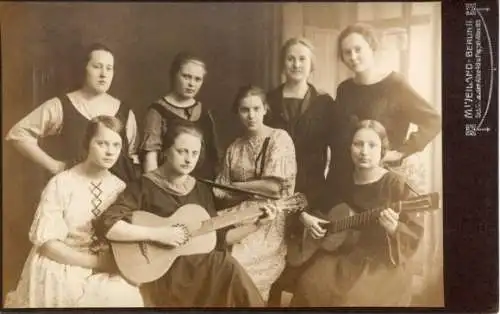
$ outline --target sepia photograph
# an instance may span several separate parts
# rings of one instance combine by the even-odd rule
[[[443,122],[443,7],[440,1],[418,2],[260,2],[250,3],[128,2],[6,2],[1,4],[3,209],[2,214],[2,304],[5,309],[48,308],[426,308],[446,308],[444,193]],[[482,121],[466,130],[479,133]]]

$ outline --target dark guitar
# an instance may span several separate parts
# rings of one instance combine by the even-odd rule
[[[350,207],[344,203],[338,205],[332,208],[322,219],[328,220],[330,223],[326,224],[327,233],[323,239],[313,239],[307,230],[304,230],[301,239],[294,239],[288,244],[287,262],[292,266],[300,266],[311,258],[317,250],[321,249],[332,252],[338,249],[344,242],[348,235],[348,230],[352,228],[357,228],[374,222],[379,217],[381,212],[387,208],[391,208],[397,212],[405,211],[406,212],[420,212],[424,211],[435,210],[439,208],[439,193],[432,193],[393,203],[389,206],[381,208],[377,208],[366,211],[359,214],[350,215]]]
[[[181,207],[172,215],[166,218],[144,211],[133,211],[132,224],[154,227],[181,224],[187,227],[191,236],[187,243],[175,248],[157,243],[149,242],[111,242],[111,247],[117,266],[124,278],[136,285],[146,282],[154,281],[164,275],[179,256],[208,253],[214,249],[216,244],[216,230],[254,218],[262,216],[263,212],[260,208],[251,208],[237,212],[231,212],[212,218],[203,207],[195,204],[188,204]],[[307,200],[303,194],[298,193],[288,198],[277,200],[277,205],[287,211],[303,210],[307,205]]]

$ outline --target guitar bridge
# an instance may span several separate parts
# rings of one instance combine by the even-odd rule
[[[140,242],[139,245],[141,253],[145,258],[148,264],[152,263],[151,262],[148,256],[148,250],[147,246],[145,242]]]

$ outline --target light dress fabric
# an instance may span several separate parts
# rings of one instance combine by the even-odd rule
[[[258,158],[265,140],[265,136],[242,137],[235,140],[228,148],[225,157],[223,168],[216,181],[223,184],[228,184],[262,178],[275,178],[281,182],[281,198],[293,195],[297,170],[295,152],[293,141],[286,131],[279,129],[271,129],[269,142],[261,175],[260,168],[261,162]],[[269,291],[272,284],[279,276],[285,267],[286,245],[284,240],[286,208],[279,206],[280,211],[277,216],[270,224],[262,225],[259,229],[232,246],[232,256],[240,263],[250,276],[259,290],[264,300],[268,299]],[[277,202],[265,200],[246,200],[235,206],[219,211],[219,215],[229,212],[245,210],[246,208],[260,206],[268,202]],[[231,199],[231,194],[219,189],[214,189],[215,195],[222,199]]]
[[[7,295],[5,307],[16,308],[75,307],[140,307],[144,305],[138,288],[129,284],[120,275],[103,273],[94,273],[93,269],[59,263],[39,254],[40,247],[48,241],[58,240],[75,249],[92,254],[91,245],[95,242],[95,238],[92,220],[103,212],[125,188],[125,183],[109,172],[100,182],[94,182],[81,174],[80,164],[72,168],[54,176],[49,182],[43,192],[29,234],[29,239],[33,243],[33,247],[24,266],[17,288]]]

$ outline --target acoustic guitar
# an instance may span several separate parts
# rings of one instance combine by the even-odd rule
[[[183,225],[189,230],[190,237],[187,243],[178,247],[173,247],[153,242],[124,242],[112,241],[111,246],[114,257],[119,270],[125,279],[136,285],[153,281],[163,276],[170,268],[177,257],[196,254],[209,253],[216,247],[216,230],[254,218],[261,217],[264,213],[262,209],[254,207],[250,207],[244,210],[226,213],[216,217],[211,217],[203,207],[195,204],[187,204],[177,209],[174,214],[168,217],[161,217],[146,211],[134,211],[132,218],[132,224],[153,227]],[[307,206],[307,201],[304,195],[296,192],[293,196],[275,201],[276,205],[287,212],[302,210]]]
[[[349,234],[349,229],[362,227],[371,223],[377,220],[383,210],[390,208],[397,212],[420,212],[424,211],[435,210],[439,208],[439,193],[432,193],[393,203],[390,206],[377,208],[365,211],[361,213],[352,215],[352,209],[345,203],[340,204],[330,209],[326,216],[322,215],[317,216],[330,222],[324,225],[327,230],[327,234],[322,239],[315,239],[309,234],[308,230],[303,230],[302,238],[299,236],[291,241],[288,246],[287,257],[287,262],[292,266],[296,267],[302,265],[312,257],[316,251],[322,249],[332,253],[339,248],[346,240]]]

